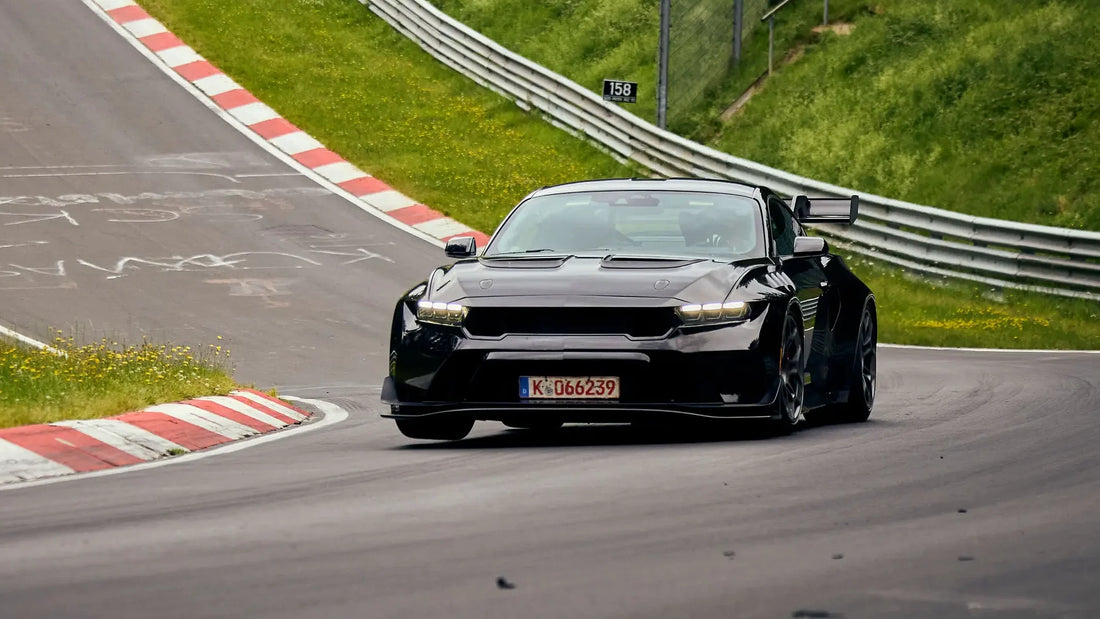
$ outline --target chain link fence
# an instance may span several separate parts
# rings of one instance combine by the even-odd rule
[[[774,2],[768,0],[671,0],[669,58],[668,114],[673,119],[691,109],[707,90],[716,85],[729,71],[734,58],[735,22],[740,21],[742,48],[746,46],[759,25],[759,20]],[[735,12],[738,7],[743,13],[741,19],[736,21]]]

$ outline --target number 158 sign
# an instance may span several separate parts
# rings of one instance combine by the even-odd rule
[[[637,83],[615,80],[603,79],[603,99],[609,101],[628,103],[636,103],[638,87]]]

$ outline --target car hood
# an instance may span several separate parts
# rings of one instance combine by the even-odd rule
[[[513,298],[510,304],[520,304],[516,296],[534,301],[541,297],[568,297],[572,298],[597,297],[621,299],[625,303],[635,303],[644,299],[651,303],[662,303],[674,298],[682,302],[701,302],[722,301],[751,267],[760,265],[760,259],[747,263],[725,263],[704,259],[672,259],[637,257],[540,257],[469,259],[438,269],[429,280],[429,299],[448,302],[464,302],[477,305],[476,299]]]

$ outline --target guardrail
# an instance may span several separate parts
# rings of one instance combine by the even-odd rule
[[[441,12],[424,0],[359,0],[380,17],[446,65],[510,99],[525,110],[538,110],[554,125],[595,142],[621,160],[633,160],[660,176],[718,178],[768,186],[787,197],[799,194],[827,197],[860,196],[860,219],[851,227],[819,226],[819,230],[847,249],[924,273],[960,278],[990,285],[1100,300],[1100,233],[1027,224],[966,215],[877,196],[805,178],[724,153],[655,127],[569,80],[506,49]]]

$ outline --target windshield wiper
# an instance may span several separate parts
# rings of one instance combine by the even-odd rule
[[[496,261],[539,262],[560,261],[562,263],[574,257],[573,254],[551,249],[536,249],[513,252],[506,252],[481,256],[482,260]]]
[[[538,248],[536,249],[523,250],[508,252],[502,252],[489,255],[485,257],[491,258],[503,256],[512,256],[537,253],[555,252],[561,254],[566,253],[556,249],[548,248]]]
[[[702,258],[691,256],[676,256],[645,254],[613,254],[608,254],[603,257],[604,261],[643,261],[664,262],[682,262],[688,260],[701,260]]]

